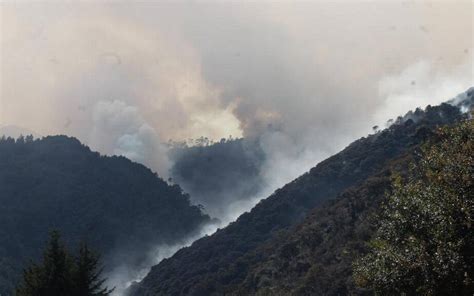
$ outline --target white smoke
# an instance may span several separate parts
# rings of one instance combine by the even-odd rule
[[[474,85],[473,57],[469,53],[461,63],[446,70],[441,70],[434,66],[437,61],[420,61],[408,66],[398,73],[382,77],[378,82],[379,96],[382,102],[373,112],[371,118],[365,119],[365,127],[351,132],[351,136],[340,135],[336,137],[319,129],[321,125],[312,125],[312,131],[301,128],[304,136],[309,138],[299,138],[293,134],[271,129],[264,130],[260,135],[260,146],[267,156],[262,168],[262,172],[266,186],[255,196],[246,200],[239,200],[229,204],[226,213],[221,218],[226,224],[234,220],[242,213],[249,210],[263,198],[267,197],[275,190],[288,183],[309,170],[319,162],[340,150],[359,137],[365,136],[371,132],[371,127],[375,125],[383,127],[389,119],[393,119],[419,107],[424,108],[428,105],[436,105],[447,101],[455,95],[460,94],[461,98],[466,90]],[[327,128],[332,133],[333,129]]]
[[[131,106],[122,101],[114,100],[112,101],[100,101],[94,106],[93,113],[93,126],[88,143],[101,151],[106,151],[112,154],[121,155],[137,162],[146,164],[154,170],[158,172],[162,177],[167,177],[170,164],[166,155],[167,148],[156,132],[150,125],[146,123],[137,107]]]
[[[446,101],[455,95],[463,92],[474,85],[473,57],[470,53],[463,62],[447,70],[442,71],[435,67],[436,61],[431,61],[423,60],[409,66],[398,74],[387,76],[382,78],[379,83],[379,96],[383,98],[383,102],[373,115],[374,123],[382,126],[389,119],[395,119],[397,116],[404,115],[407,111],[416,109],[417,107],[424,108],[428,105],[436,105]]]
[[[122,296],[128,287],[129,288],[133,283],[141,281],[148,273],[151,267],[157,264],[163,260],[172,256],[182,248],[190,246],[196,240],[205,236],[211,235],[218,229],[219,225],[218,223],[210,223],[205,225],[196,233],[180,241],[173,244],[161,244],[149,251],[147,265],[137,269],[132,269],[126,265],[120,266],[118,267],[107,275],[107,284],[111,287],[116,287],[112,295],[115,296]]]

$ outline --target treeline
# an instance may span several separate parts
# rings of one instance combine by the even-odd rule
[[[19,144],[30,143],[39,139],[34,139],[33,135],[27,135],[25,136],[21,135],[17,138],[16,139],[12,137],[8,136],[7,138],[4,134],[0,138],[0,143],[7,144],[9,143],[14,144]]]
[[[230,135],[226,138],[222,138],[219,140],[210,139],[210,138],[202,136],[197,138],[191,138],[184,140],[178,141],[170,139],[169,140],[167,144],[168,147],[172,149],[177,148],[203,147],[212,146],[210,145],[219,144],[223,144],[227,142],[231,142],[242,138],[238,138],[231,136],[233,135]]]

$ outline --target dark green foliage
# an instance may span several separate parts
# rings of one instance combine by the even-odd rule
[[[108,295],[113,291],[103,286],[106,279],[101,279],[102,269],[99,264],[99,256],[89,249],[86,243],[81,243],[81,245],[76,260],[75,268],[73,270],[73,278],[72,276],[73,287],[72,291],[74,296],[104,296]]]
[[[46,249],[44,252],[41,264],[33,264],[24,270],[23,278],[16,291],[17,296],[108,296],[112,291],[102,285],[106,280],[101,278],[102,271],[99,265],[99,257],[91,252],[88,248],[86,244],[82,244],[76,259],[71,254],[70,255],[61,241],[59,233],[55,231],[51,233],[50,240]]]
[[[45,251],[44,250],[42,265],[33,264],[29,267],[25,269],[22,283],[19,286],[15,295],[21,296],[44,295],[68,295],[71,285],[72,259],[66,251],[64,246],[60,240],[59,232],[53,232],[47,247]]]
[[[122,157],[106,157],[92,151],[75,139],[64,136],[52,136],[37,140],[31,140],[28,136],[24,141],[5,138],[0,140],[0,295],[10,295],[21,273],[22,268],[31,260],[35,260],[41,257],[40,249],[48,235],[49,229],[58,229],[64,236],[65,245],[77,246],[81,240],[86,240],[92,248],[103,254],[104,265],[106,273],[120,264],[133,268],[147,261],[146,255],[150,248],[160,243],[170,244],[182,239],[198,229],[201,224],[209,221],[209,217],[203,214],[199,208],[190,204],[189,196],[183,193],[178,185],[170,186],[147,168]]]
[[[155,266],[142,282],[131,289],[131,295],[218,295],[234,293],[246,295],[255,291],[255,286],[242,287],[242,293],[238,292],[243,282],[249,283],[249,274],[258,268],[259,263],[265,261],[266,256],[276,256],[271,247],[267,252],[267,246],[278,243],[273,240],[285,230],[301,222],[309,211],[320,206],[323,202],[334,198],[353,186],[361,186],[370,176],[375,177],[382,173],[393,160],[407,154],[432,135],[436,126],[452,123],[463,118],[458,108],[445,104],[416,111],[416,121],[409,118],[400,118],[393,126],[372,136],[358,140],[339,153],[322,162],[305,174],[277,191],[273,195],[262,201],[249,213],[244,214],[235,222],[211,236],[199,240],[190,247],[181,250],[172,257]],[[326,275],[326,282],[322,281],[316,282],[324,291],[325,283],[334,283],[335,288],[327,293],[343,294],[351,284],[351,260],[346,259],[340,266],[334,263],[334,271],[324,268],[325,264],[337,260],[328,253],[326,261],[321,262],[322,269],[313,264],[310,275]],[[292,258],[299,246],[290,244],[281,249],[282,258]],[[352,220],[341,213],[338,217],[344,222],[339,222],[343,229],[347,228],[350,234]],[[333,236],[326,247],[330,250],[336,243],[337,239],[341,240],[348,237]],[[333,280],[336,275],[341,275],[350,282],[347,285]],[[307,265],[304,263],[296,268],[302,274],[306,274]],[[361,236],[368,238],[373,233],[362,227]],[[352,216],[358,213],[348,206]],[[260,292],[270,294],[274,292],[261,290]],[[282,269],[288,264],[283,261]],[[281,290],[284,295],[286,290]]]
[[[474,168],[474,121],[467,121],[452,128],[441,129],[439,133],[440,142],[432,146],[423,147],[422,159],[412,168],[412,173],[407,182],[399,178],[395,181],[393,193],[390,197],[381,215],[380,226],[375,237],[371,242],[371,252],[355,264],[355,279],[359,285],[373,288],[379,295],[472,295],[474,291],[474,232],[472,228],[474,219],[474,190],[473,186]]]
[[[335,199],[314,210],[305,218],[303,222],[287,230],[281,232],[254,252],[247,255],[245,259],[252,263],[244,281],[229,289],[229,294],[235,295],[363,295],[366,291],[356,288],[352,279],[351,265],[353,258],[365,252],[365,243],[374,231],[371,215],[377,211],[386,191],[390,189],[390,169],[376,176],[369,178],[362,185],[347,190]]]

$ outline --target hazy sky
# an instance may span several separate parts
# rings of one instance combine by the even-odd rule
[[[164,175],[168,165],[161,143],[171,138],[176,140],[206,136],[216,139],[228,136],[261,136],[264,147],[274,159],[286,159],[295,164],[295,174],[302,173],[301,162],[309,167],[322,157],[335,152],[355,138],[367,133],[372,125],[381,123],[414,107],[439,103],[473,85],[473,5],[471,1],[457,2],[379,1],[369,2],[347,1],[301,3],[279,2],[213,2],[191,1],[161,3],[68,1],[9,1],[1,3],[1,54],[0,125],[17,125],[44,135],[61,133],[74,136],[102,152],[122,154],[147,164]]]

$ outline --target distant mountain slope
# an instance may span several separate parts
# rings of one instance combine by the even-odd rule
[[[176,147],[169,154],[174,161],[170,172],[172,179],[191,195],[193,202],[204,205],[205,209],[211,216],[221,218],[225,215],[230,203],[250,199],[264,186],[262,177],[260,173],[261,167],[264,160],[264,154],[257,141],[242,139],[224,140],[206,146]]]
[[[30,260],[36,260],[48,236],[48,230],[59,229],[68,244],[75,246],[79,240],[85,239],[96,249],[102,253],[107,271],[118,265],[126,264],[131,267],[140,265],[147,257],[150,247],[158,243],[173,243],[196,231],[202,223],[209,221],[209,217],[201,213],[199,208],[190,204],[189,199],[177,185],[170,186],[147,168],[122,157],[106,157],[92,151],[75,139],[62,136],[56,136],[35,140],[29,138],[17,140],[2,138],[0,142],[0,295],[8,295],[16,282],[24,264]]]
[[[236,288],[245,281],[253,265],[264,258],[252,255],[282,231],[302,221],[310,210],[335,197],[352,187],[361,185],[371,177],[375,177],[384,171],[389,163],[406,154],[430,136],[431,130],[437,126],[453,123],[465,117],[458,108],[447,104],[434,107],[427,107],[425,111],[419,109],[396,121],[390,128],[354,142],[342,151],[322,162],[305,174],[277,191],[273,195],[262,201],[249,213],[245,213],[234,223],[210,236],[198,240],[190,247],[181,250],[172,257],[155,266],[141,283],[134,285],[130,291],[130,295],[138,296],[159,295],[219,295],[237,293]],[[469,100],[473,99],[471,90]]]

